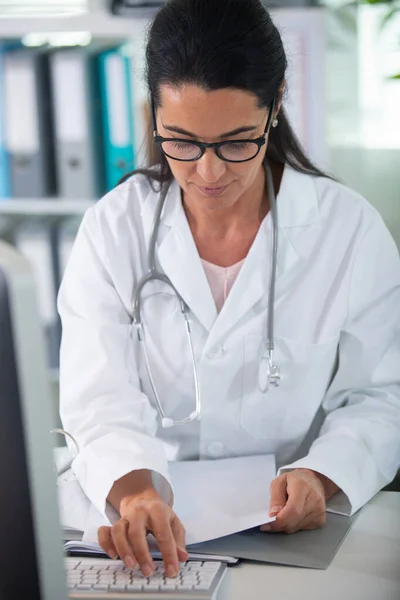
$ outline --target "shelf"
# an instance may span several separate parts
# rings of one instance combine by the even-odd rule
[[[144,27],[148,21],[146,19],[124,18],[101,12],[99,13],[59,17],[34,17],[22,18],[14,17],[0,17],[0,38],[7,39],[20,38],[28,34],[36,32],[73,32],[82,31],[89,32],[94,37],[115,38],[119,39],[134,38],[141,35]]]
[[[11,216],[22,217],[26,216],[51,217],[66,217],[83,216],[86,210],[92,206],[97,201],[93,200],[68,200],[54,198],[42,199],[20,199],[16,198],[14,199],[0,199],[0,216]]]
[[[17,17],[13,16],[9,17],[2,15],[0,19],[0,39],[13,39],[20,38],[28,34],[39,32],[88,32],[94,37],[101,38],[130,39],[141,38],[149,22],[148,18],[142,16],[134,17],[123,17],[114,15],[109,12],[107,2],[96,0],[92,5],[94,9],[90,12],[76,15],[57,16]],[[286,7],[278,8],[270,8],[271,15],[279,22],[282,17],[286,25],[288,21],[296,23],[300,17],[304,17],[306,10],[308,17],[312,18],[314,14],[319,15],[322,7],[304,7],[300,8]]]

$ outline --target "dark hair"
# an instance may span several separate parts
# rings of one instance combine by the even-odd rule
[[[287,59],[280,34],[260,0],[168,0],[156,15],[149,29],[146,53],[147,68],[146,75],[148,89],[156,110],[160,103],[160,84],[167,84],[178,87],[183,84],[194,84],[209,91],[225,88],[233,88],[251,92],[259,98],[259,108],[271,106],[273,99],[278,98],[280,89],[285,77]],[[266,159],[270,162],[289,165],[298,171],[318,176],[327,176],[308,159],[290,125],[283,107],[281,107],[277,127],[270,130]],[[166,158],[162,153],[154,149],[151,164],[158,164],[160,169],[139,169],[134,173],[144,173],[151,179],[163,182],[172,180],[173,176]],[[152,136],[152,127],[147,134]],[[149,136],[148,149],[152,142]]]

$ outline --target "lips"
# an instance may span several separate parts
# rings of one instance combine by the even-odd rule
[[[205,195],[211,197],[219,196],[220,195],[224,193],[228,186],[210,187],[199,186],[199,190]]]

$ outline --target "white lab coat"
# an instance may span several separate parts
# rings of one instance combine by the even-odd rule
[[[106,499],[114,481],[135,469],[151,469],[160,492],[171,502],[167,461],[229,457],[274,452],[281,473],[301,466],[316,470],[333,480],[342,490],[329,503],[331,509],[351,515],[393,478],[400,463],[400,263],[397,249],[379,214],[359,195],[336,182],[301,174],[286,166],[277,200],[279,215],[279,233],[275,309],[275,359],[281,370],[281,385],[264,394],[257,389],[258,360],[265,347],[271,249],[271,215],[265,219],[219,316],[182,206],[178,183],[172,183],[164,207],[157,246],[157,262],[189,306],[202,400],[202,421],[163,430],[158,417],[131,313],[134,288],[147,269],[147,251],[158,197],[144,176],[136,175],[113,190],[85,213],[59,293],[59,310],[63,327],[60,373],[61,415],[64,427],[77,439],[80,451],[72,467],[87,496],[101,513],[107,514]],[[181,313],[170,289],[158,283],[144,289],[143,312],[149,358],[159,394],[167,415],[179,419],[193,412],[195,404],[190,354]]]

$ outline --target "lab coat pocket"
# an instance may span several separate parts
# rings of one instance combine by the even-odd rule
[[[242,385],[241,425],[244,430],[255,439],[281,440],[287,437],[287,428],[288,418],[292,428],[291,435],[295,435],[311,424],[312,419],[321,403],[332,378],[335,369],[338,338],[330,339],[320,343],[307,343],[275,337],[274,363],[279,367],[281,378],[278,387],[271,385],[268,391],[264,393],[259,389],[258,376],[260,360],[265,351],[265,339],[259,335],[249,335],[245,340]]]

